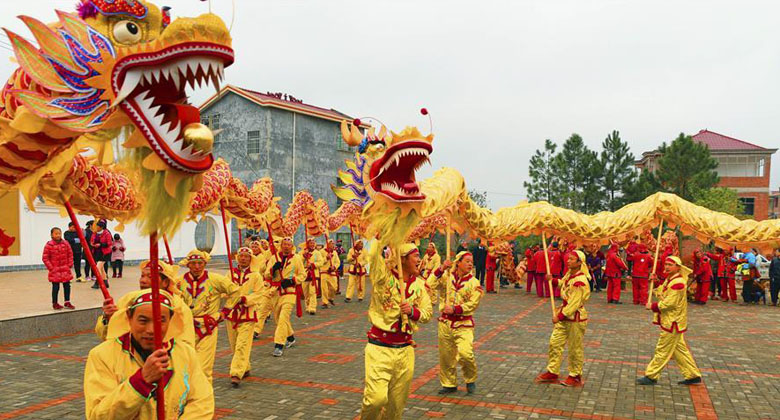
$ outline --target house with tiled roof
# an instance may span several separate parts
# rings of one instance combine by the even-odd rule
[[[325,198],[332,212],[340,204],[331,189],[331,184],[339,184],[338,170],[344,167],[344,160],[354,157],[354,148],[347,147],[341,138],[340,124],[342,120],[353,121],[352,117],[335,109],[314,105],[287,93],[277,92],[267,92],[231,85],[227,85],[200,106],[201,122],[219,133],[215,137],[214,154],[228,162],[234,175],[250,187],[260,177],[269,177],[273,179],[275,196],[280,198],[280,205],[285,212],[295,192],[307,190],[316,198]],[[332,233],[335,239],[342,239],[345,244],[349,244],[349,230]],[[234,228],[232,240],[234,246],[238,246],[238,231]],[[296,236],[296,240],[304,240],[302,227]]]
[[[720,178],[718,186],[730,188],[736,190],[745,208],[746,213],[753,216],[757,220],[763,220],[768,218],[770,214],[770,174],[771,156],[778,150],[764,147],[705,129],[692,136],[693,140],[706,145],[710,150],[712,157],[718,161],[717,172]],[[657,160],[661,155],[658,150],[642,153],[642,157],[635,165],[642,170],[657,171]]]

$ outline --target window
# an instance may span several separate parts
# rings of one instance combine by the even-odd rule
[[[212,132],[220,129],[221,125],[221,114],[213,114],[211,115],[201,115],[201,124],[208,126],[212,131]],[[217,134],[214,139],[215,143],[219,140],[219,134]]]
[[[739,199],[742,203],[744,208],[744,212],[745,214],[750,216],[754,216],[754,214],[755,198],[749,197],[740,197]]]
[[[211,120],[211,124],[209,125],[212,130],[217,130],[221,128],[221,115],[219,114],[214,114],[210,116]]]
[[[355,151],[354,150],[354,148],[348,146],[344,141],[339,127],[336,130],[335,142],[336,140],[336,147],[338,151],[349,152]]]
[[[757,167],[756,174],[755,176],[759,177],[763,177],[765,172],[765,158],[759,158],[756,167]]]
[[[260,154],[260,131],[254,130],[256,131],[247,131],[247,154]]]

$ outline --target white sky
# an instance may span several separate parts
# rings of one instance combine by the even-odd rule
[[[610,131],[617,128],[637,156],[682,133],[694,134],[705,128],[767,147],[779,148],[777,120],[780,115],[780,25],[776,24],[780,6],[776,1],[726,1],[720,0],[656,1],[598,0],[542,1],[367,0],[273,1],[238,0],[233,31],[236,64],[226,70],[228,83],[262,91],[282,91],[319,106],[334,108],[353,116],[376,116],[396,131],[411,123],[428,132],[428,122],[418,112],[425,105],[433,116],[436,137],[433,167],[452,166],[464,174],[468,187],[488,191],[490,207],[509,206],[526,196],[522,183],[527,179],[529,158],[547,137],[560,143],[575,131],[595,150]],[[76,0],[1,0],[0,26],[30,36],[14,15],[26,14],[48,22],[54,20],[53,8],[71,11]],[[206,11],[209,3],[193,0],[166,0],[157,3],[173,6],[173,16],[192,16]],[[230,0],[213,0],[214,10],[229,22],[231,14]],[[772,189],[780,185],[780,162],[775,154],[772,164]],[[13,66],[0,59],[0,75],[10,75]],[[200,92],[194,99],[204,100],[211,92]],[[431,175],[433,168],[426,168],[421,178]]]

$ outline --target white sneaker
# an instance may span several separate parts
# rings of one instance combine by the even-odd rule
[[[272,354],[275,357],[279,357],[283,356],[283,349],[276,347],[275,347]]]

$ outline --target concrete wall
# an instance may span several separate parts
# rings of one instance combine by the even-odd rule
[[[234,177],[241,179],[249,188],[257,178],[266,177],[273,178],[275,195],[281,198],[279,203],[284,213],[288,209],[294,191],[308,190],[315,199],[325,198],[332,213],[337,207],[337,199],[330,189],[331,184],[336,184],[338,170],[344,167],[344,160],[352,157],[353,153],[339,150],[338,146],[341,141],[339,123],[271,107],[262,106],[229,92],[221,99],[202,111],[202,119],[219,113],[221,132],[216,139],[215,154],[229,163]],[[248,131],[260,131],[260,154],[247,154]],[[304,235],[301,227],[296,235],[296,240],[302,240]],[[237,233],[233,233],[232,243],[238,245]],[[295,142],[293,153],[293,137]]]

